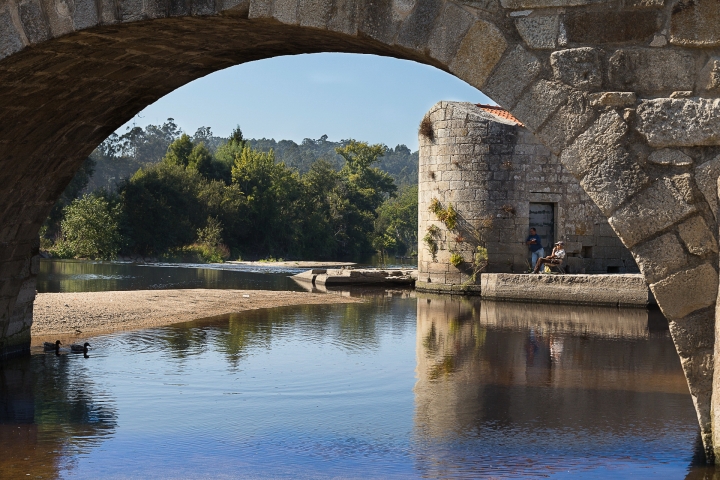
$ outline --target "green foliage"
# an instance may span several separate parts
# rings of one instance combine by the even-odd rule
[[[464,257],[463,259],[462,255],[457,252],[452,252],[450,256],[450,262],[453,266],[458,267],[464,262]]]
[[[230,251],[225,245],[211,245],[195,243],[190,245],[172,249],[160,257],[168,261],[196,263],[221,263],[230,258]]]
[[[427,234],[423,237],[423,241],[426,245],[434,261],[436,260],[437,254],[439,247],[436,239],[440,232],[439,228],[434,225],[430,225],[427,230]]]
[[[187,167],[189,163],[189,157],[193,151],[194,145],[190,137],[186,134],[182,134],[179,138],[171,143],[168,147],[167,152],[163,158],[163,162],[172,165]]]
[[[53,207],[40,232],[41,239],[41,243],[47,247],[48,243],[60,234],[60,226],[63,216],[64,209],[73,201],[81,196],[82,192],[88,184],[93,174],[95,168],[96,162],[93,158],[88,157],[82,164]]]
[[[415,154],[402,145],[394,149],[352,140],[333,143],[324,137],[316,141],[306,139],[301,146],[286,141],[275,144],[287,154],[294,144],[303,153],[302,173],[278,159],[274,151],[252,148],[238,127],[227,141],[219,141],[207,127],[201,127],[192,137],[179,131],[170,118],[165,125],[131,129],[123,136],[112,135],[92,154],[102,162],[104,174],[119,175],[105,180],[102,187],[116,192],[114,219],[123,238],[123,253],[198,261],[217,261],[242,255],[250,258],[279,257],[330,259],[361,259],[377,250],[404,254],[414,249],[417,242],[417,186],[406,186],[395,199],[397,189],[393,176],[377,167],[393,156],[399,174],[412,177],[413,169],[407,170],[407,159]],[[64,256],[78,256],[63,240],[51,247]],[[114,168],[112,163],[137,166],[133,174],[122,180],[128,171]],[[44,246],[49,247],[53,235],[46,226]],[[86,176],[92,173],[92,158]]]
[[[429,211],[435,215],[440,221],[444,223],[448,230],[455,230],[457,226],[458,215],[452,204],[448,204],[448,208],[443,208],[440,202],[437,198],[433,198],[429,206]]]
[[[221,222],[216,218],[212,217],[208,217],[206,227],[197,230],[198,243],[206,245],[213,246],[221,245],[222,241],[222,232],[223,230]]]
[[[121,241],[117,220],[120,214],[119,205],[112,206],[108,200],[100,196],[92,195],[86,195],[75,200],[64,209],[64,218],[61,224],[61,236],[52,253],[62,258],[85,258],[97,260],[107,260],[114,259],[120,249]]]
[[[389,198],[377,209],[378,217],[375,222],[375,237],[386,236],[391,237],[392,241],[384,240],[384,251],[401,255],[416,254],[418,225],[418,187],[415,185],[403,187],[396,198]]]

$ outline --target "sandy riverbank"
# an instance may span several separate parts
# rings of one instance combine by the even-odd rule
[[[36,345],[45,341],[57,339],[69,341],[115,331],[156,327],[203,318],[255,309],[307,304],[356,303],[364,300],[339,295],[284,291],[191,289],[187,290],[150,290],[72,293],[42,293],[37,295],[34,306],[34,317],[32,329],[32,344]]]

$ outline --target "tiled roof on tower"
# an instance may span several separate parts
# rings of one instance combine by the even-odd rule
[[[514,122],[519,126],[524,127],[523,123],[518,120],[509,112],[500,106],[494,105],[476,104],[478,107],[487,112]]]

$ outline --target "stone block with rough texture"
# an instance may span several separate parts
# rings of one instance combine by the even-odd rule
[[[698,47],[715,47],[720,46],[720,32],[718,28],[720,21],[720,3],[713,1],[696,1],[692,2],[680,2],[682,9],[678,6],[674,9],[670,26],[670,44]]]
[[[560,25],[560,17],[556,15],[549,15],[545,16],[539,16],[523,17],[515,20],[516,28],[528,47],[532,49],[552,49],[556,48]]]
[[[694,255],[701,256],[711,253],[716,253],[718,252],[716,235],[710,230],[704,219],[700,216],[694,216],[679,225],[678,230],[680,237],[685,244],[689,252]]]
[[[718,217],[718,179],[720,176],[720,155],[711,160],[702,164],[695,169],[695,181],[704,198],[708,204],[717,221]]]
[[[648,156],[648,162],[659,165],[676,166],[691,166],[693,163],[693,159],[679,150],[666,148],[654,151]]]
[[[479,19],[469,30],[462,41],[455,56],[449,66],[452,73],[459,76],[472,85],[478,88],[483,86],[495,66],[500,60],[507,47],[507,43],[501,32],[493,24]]]
[[[707,262],[697,267],[676,273],[662,280],[650,285],[652,291],[665,316],[671,320],[684,317],[698,310],[715,305],[718,289],[718,274],[715,268]]]
[[[536,57],[520,46],[517,46],[504,56],[481,90],[507,108],[515,106],[525,87],[532,83],[540,72],[541,64]]]
[[[633,254],[640,269],[648,283],[654,283],[686,267],[688,262],[687,255],[679,241],[674,233],[668,233],[644,243],[632,249]]]
[[[642,101],[637,109],[637,129],[645,138],[650,146],[657,147],[683,147],[709,145],[720,145],[720,99],[705,99],[701,98],[681,99],[661,98]]]
[[[691,202],[692,189],[690,175],[680,175],[672,177],[661,178],[634,198],[626,205],[615,212],[609,221],[613,228],[623,240],[626,246],[630,247],[677,223],[696,211],[696,207]]]
[[[575,177],[582,177],[594,165],[606,159],[609,154],[625,155],[621,148],[621,139],[628,133],[628,126],[616,111],[610,111],[601,115],[584,133],[580,134],[572,144],[562,152],[560,158],[563,164]]]
[[[679,90],[694,90],[696,59],[691,53],[664,49],[656,49],[650,48],[645,50],[639,49],[620,49],[612,53],[608,61],[608,76],[611,87],[619,90],[641,92],[669,92]]]
[[[603,106],[616,107],[631,106],[635,104],[637,97],[635,93],[631,92],[602,92],[600,93],[593,93],[587,96],[591,106]]]
[[[602,83],[603,76],[601,66],[600,57],[596,49],[587,47],[555,51],[551,54],[550,61],[553,71],[556,80],[582,90],[588,90],[600,87]]]

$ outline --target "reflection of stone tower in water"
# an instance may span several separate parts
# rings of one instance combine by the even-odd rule
[[[529,269],[529,251],[524,242],[530,226],[536,227],[548,255],[555,241],[564,240],[568,257],[566,264],[571,273],[626,273],[639,271],[630,252],[623,246],[597,207],[585,193],[580,185],[560,163],[558,159],[517,120],[502,108],[454,102],[439,102],[427,114],[421,125],[419,139],[419,289],[445,289],[471,282],[473,256],[478,245],[487,248],[489,263],[486,271],[523,273]],[[441,220],[450,205],[456,213],[456,225],[449,225]]]

